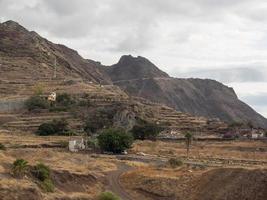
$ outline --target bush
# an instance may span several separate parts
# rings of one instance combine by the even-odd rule
[[[60,120],[54,120],[51,122],[47,122],[40,125],[37,131],[37,134],[41,136],[56,135],[67,135],[70,130],[69,130],[68,126],[68,122],[66,120],[62,119]]]
[[[30,111],[42,109],[48,109],[49,107],[48,101],[44,98],[40,96],[33,96],[29,98],[25,103],[26,108]]]
[[[35,166],[34,167],[32,172],[35,177],[41,182],[41,187],[47,192],[53,192],[54,190],[54,185],[51,179],[51,172],[50,168],[42,163],[40,163]]]
[[[0,150],[6,150],[6,146],[5,148],[4,144],[0,143]]]
[[[24,174],[25,176],[25,174],[28,169],[28,162],[26,160],[22,159],[18,159],[14,161],[13,164],[12,168],[12,172],[15,176],[22,177]]]
[[[59,105],[65,107],[69,107],[70,105],[74,104],[74,100],[72,98],[70,94],[66,93],[61,93],[63,94],[58,94],[56,100],[57,105]]]
[[[50,168],[42,163],[37,164],[34,168],[34,172],[33,170],[35,177],[41,181],[45,181],[46,179],[50,179]]]
[[[133,138],[131,134],[127,133],[123,130],[121,129],[108,129],[106,130],[105,130],[97,137],[99,145],[101,150],[116,153],[120,153],[129,148],[130,148],[133,142]]]
[[[168,160],[168,164],[173,168],[175,168],[183,165],[183,162],[180,160],[176,158],[171,158]]]
[[[45,180],[41,182],[41,186],[43,189],[44,190],[47,192],[53,192],[55,187],[51,179],[45,179]]]
[[[110,192],[104,192],[100,194],[98,198],[98,200],[120,200],[120,198],[112,193]]]
[[[95,121],[90,118],[88,118],[85,124],[84,131],[89,134],[95,133],[99,130],[104,128],[103,127],[105,126],[105,124],[104,120],[98,119],[100,120]]]
[[[37,95],[43,95],[44,93],[44,88],[43,84],[37,84],[36,86],[35,84],[34,90],[34,94]]]
[[[139,124],[135,125],[131,131],[133,135],[134,138],[137,139],[143,140],[148,139],[155,139],[162,130],[162,128],[155,124],[149,123],[144,121]]]
[[[92,139],[94,138],[90,139],[87,141],[87,145],[88,147],[93,149],[95,151],[100,149],[98,142],[98,140],[96,139]]]

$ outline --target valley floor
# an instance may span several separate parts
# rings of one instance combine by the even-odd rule
[[[220,142],[193,142],[188,160],[186,156],[186,150],[183,142],[141,141],[135,142],[128,155],[108,155],[85,152],[72,153],[63,147],[70,137],[40,137],[29,135],[12,135],[8,133],[0,133],[0,142],[6,146],[7,150],[0,150],[0,199],[7,200],[19,199],[24,200],[45,199],[49,200],[70,199],[96,199],[101,192],[109,190],[118,195],[124,200],[135,200],[139,199],[148,200],[171,200],[186,199],[191,200],[195,199],[206,200],[235,200],[244,199],[263,200],[267,195],[267,143],[263,141],[242,141]],[[52,169],[52,179],[55,185],[55,191],[51,193],[44,192],[38,183],[29,176],[18,179],[11,175],[12,163],[18,158],[24,158],[32,166],[41,161]],[[171,157],[183,162],[182,166],[171,167],[168,162]]]

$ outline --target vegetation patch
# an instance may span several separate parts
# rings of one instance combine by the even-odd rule
[[[49,108],[49,104],[47,100],[45,98],[38,95],[37,95],[30,97],[25,103],[26,108],[30,111],[45,109],[48,109]]]
[[[40,125],[37,131],[37,134],[41,136],[56,135],[69,135],[70,131],[69,127],[68,126],[68,122],[66,120],[62,119],[60,120],[54,120],[51,122],[47,122]]]
[[[121,129],[109,129],[105,130],[97,137],[99,145],[102,151],[104,151],[116,153],[121,153],[125,150],[131,147],[132,143],[133,143],[133,139],[132,135],[128,133]]]
[[[6,150],[6,148],[4,144],[0,143],[0,150]]]
[[[26,160],[22,159],[16,159],[13,163],[11,171],[13,175],[20,178],[24,176],[26,173],[29,167],[28,162]]]
[[[102,193],[101,193],[97,199],[98,200],[121,200],[119,197],[111,192],[104,192]]]
[[[143,140],[148,139],[154,140],[159,134],[162,130],[162,128],[156,124],[150,123],[143,120],[139,120],[139,122],[135,125],[131,131],[133,135],[134,138],[137,139]]]
[[[54,190],[54,185],[52,180],[51,179],[51,172],[50,168],[42,163],[40,163],[33,167],[32,173],[36,179],[37,178],[40,182],[40,184],[41,188],[47,192],[53,192]]]
[[[179,167],[183,165],[183,163],[180,159],[176,158],[171,158],[168,160],[168,164],[173,168],[175,168]]]

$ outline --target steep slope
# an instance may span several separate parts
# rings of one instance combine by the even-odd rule
[[[142,57],[134,58],[130,56],[123,56],[121,60],[116,64],[107,68],[106,72],[108,73],[115,84],[131,95],[145,98],[155,102],[162,103],[174,108],[178,111],[185,112],[195,115],[211,118],[218,118],[224,121],[229,122],[238,121],[247,122],[251,121],[254,125],[267,128],[267,120],[242,101],[239,100],[233,89],[226,86],[216,81],[207,79],[181,79],[169,77],[156,67],[153,69],[154,64],[150,64],[148,68],[144,65],[139,63],[149,62]],[[131,77],[128,75],[129,71],[135,71]],[[127,76],[123,77],[124,73]]]
[[[100,72],[98,68],[98,63],[84,59],[75,51],[63,45],[55,44],[43,38],[35,32],[29,31],[14,21],[8,21],[0,24],[0,75],[1,79],[16,79],[20,78],[24,80],[31,79],[51,79],[54,74],[54,66],[56,66],[57,76],[59,78],[68,78],[68,77],[84,79],[95,82],[109,82],[109,79]]]

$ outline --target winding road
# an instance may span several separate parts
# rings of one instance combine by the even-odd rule
[[[118,167],[117,170],[109,172],[107,176],[108,182],[109,180],[109,184],[107,188],[107,189],[111,191],[115,194],[119,196],[122,200],[134,200],[125,190],[121,185],[120,182],[120,177],[122,174],[131,170],[134,169],[134,168],[122,163],[120,163],[116,166]]]

